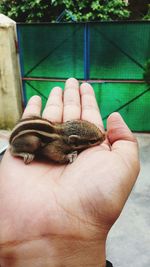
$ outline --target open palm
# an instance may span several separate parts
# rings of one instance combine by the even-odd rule
[[[45,163],[33,161],[30,165],[25,165],[21,159],[13,158],[7,150],[1,165],[0,174],[0,254],[1,259],[0,263],[7,267],[6,256],[8,251],[17,255],[12,266],[22,267],[27,266],[56,266],[54,260],[51,256],[51,247],[59,246],[65,250],[74,247],[74,242],[86,240],[96,244],[100,243],[104,246],[108,231],[118,217],[124,205],[135,182],[139,169],[138,152],[136,139],[126,125],[119,114],[115,113],[108,118],[107,127],[107,138],[103,144],[83,151],[72,164],[62,165],[51,163]],[[50,120],[59,122],[74,119],[83,119],[95,123],[103,132],[103,125],[92,87],[88,84],[84,83],[79,87],[78,81],[72,78],[67,80],[64,93],[59,87],[55,87],[51,92],[42,116]],[[35,96],[29,102],[24,113],[23,117],[27,117],[33,115],[39,116],[41,111],[41,102],[39,97]],[[35,259],[40,258],[44,259],[35,265]],[[94,266],[99,266],[99,259],[97,259]],[[102,263],[102,265],[106,256],[103,256]],[[29,260],[27,265],[25,258]],[[63,246],[61,243],[63,239]],[[66,253],[72,253],[72,251]]]

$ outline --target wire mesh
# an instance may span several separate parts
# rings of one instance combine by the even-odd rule
[[[47,98],[52,88],[57,85],[64,88],[64,81],[69,77],[74,77],[83,80],[89,79],[94,88],[98,104],[100,108],[105,126],[107,118],[112,111],[119,111],[122,115],[127,123],[133,131],[150,131],[150,122],[149,118],[150,108],[150,91],[143,80],[143,74],[146,61],[150,58],[150,22],[112,22],[106,23],[102,23],[87,23],[41,24],[18,24],[18,32],[20,55],[21,64],[24,87],[25,104],[30,97],[35,94],[41,95],[44,108]]]

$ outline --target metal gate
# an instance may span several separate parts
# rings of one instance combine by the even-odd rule
[[[93,85],[98,103],[101,108],[102,117],[106,126],[106,118],[114,111],[119,111],[129,126],[134,131],[141,131],[146,132],[150,131],[150,121],[149,117],[150,111],[150,90],[143,80],[143,74],[146,62],[150,57],[150,22],[146,21],[138,22],[110,22],[86,23],[26,24],[18,24],[17,27],[19,44],[20,58],[21,65],[25,104],[30,97],[35,94],[41,95],[44,107],[47,98],[51,89],[57,85],[63,88],[65,80],[70,77],[74,77],[82,81],[88,81]]]

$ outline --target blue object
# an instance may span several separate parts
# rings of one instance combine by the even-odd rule
[[[84,78],[85,80],[89,80],[90,68],[90,41],[89,43],[90,39],[90,36],[89,27],[88,23],[85,23],[84,32]]]

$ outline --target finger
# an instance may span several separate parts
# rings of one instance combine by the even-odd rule
[[[66,81],[64,93],[64,106],[63,117],[63,121],[73,120],[74,119],[80,119],[81,111],[80,97],[79,90],[79,84],[77,80],[73,78],[71,78]]]
[[[107,128],[108,132],[107,135],[109,142],[110,142],[112,151],[115,151],[119,155],[126,161],[127,165],[136,165],[135,168],[136,170],[136,166],[138,171],[139,167],[139,160],[138,145],[137,140],[136,138],[128,127],[119,113],[115,112],[116,113],[112,113],[108,118],[107,123]]]
[[[42,103],[41,100],[42,99],[38,96],[36,95],[30,98],[26,107],[22,116],[23,119],[31,116],[40,116]]]
[[[59,87],[54,87],[50,93],[50,94],[45,107],[43,112],[42,117],[49,120],[53,122],[61,122],[62,120],[63,105],[62,98],[62,89]]]
[[[111,145],[113,145],[118,141],[128,141],[136,143],[137,142],[135,137],[131,131],[128,127],[119,113],[115,112],[116,113],[112,113],[108,118],[107,122],[108,138]]]
[[[140,168],[139,154],[138,149],[138,145],[137,141],[135,137],[126,124],[120,114],[115,112],[111,114],[108,118],[107,122],[108,136],[109,142],[110,142],[112,146],[111,147],[112,151],[117,158],[118,162],[120,161],[123,163],[122,168],[122,173],[120,174],[121,180],[119,180],[119,184],[123,187],[124,195],[125,193],[127,198],[129,196],[128,195],[132,188],[135,182],[139,172]]]
[[[103,132],[104,128],[102,120],[99,109],[96,99],[94,91],[91,85],[87,83],[83,83],[80,87],[81,101],[82,112],[81,117],[83,120],[86,120],[95,124],[96,124]]]

